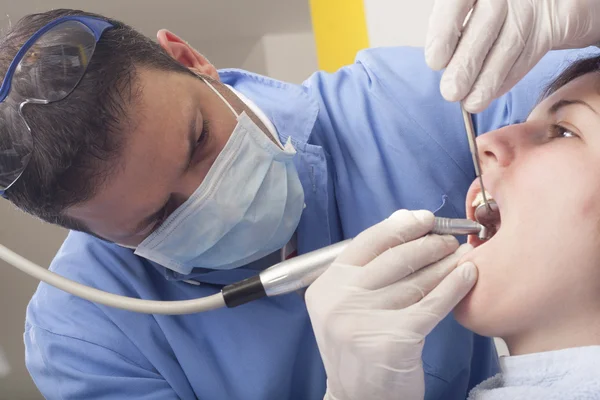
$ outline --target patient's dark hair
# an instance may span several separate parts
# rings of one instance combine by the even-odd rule
[[[600,55],[595,55],[597,56],[579,59],[571,64],[550,83],[543,93],[542,98],[545,98],[551,95],[559,89],[577,78],[586,74],[594,72],[596,73],[600,73]]]
[[[71,229],[88,231],[82,223],[65,215],[66,208],[90,199],[106,184],[106,180],[119,165],[118,160],[128,131],[132,126],[127,114],[135,103],[139,93],[136,73],[139,67],[188,73],[187,69],[169,56],[158,44],[121,22],[78,10],[60,9],[24,17],[0,38],[0,77],[4,77],[11,62],[20,48],[36,31],[57,18],[74,15],[99,17],[109,22],[115,27],[106,31],[100,38],[85,75],[75,90],[64,100],[46,105],[27,105],[23,110],[26,120],[31,128],[33,140],[29,164],[21,176],[6,192],[8,199],[19,208],[43,220]],[[7,120],[0,120],[0,141],[7,138],[9,132],[16,128]],[[11,182],[1,182],[5,185]]]

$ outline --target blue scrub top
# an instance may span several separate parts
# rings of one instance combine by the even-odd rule
[[[220,70],[221,79],[254,101],[275,125],[283,143],[290,137],[298,152],[295,162],[306,194],[306,207],[297,231],[300,254],[355,235],[399,209],[427,209],[447,217],[465,217],[464,194],[475,177],[458,103],[446,103],[438,92],[440,74],[427,68],[420,48],[374,48],[359,53],[355,63],[332,74],[317,72],[302,85],[288,84],[240,70]],[[25,326],[26,364],[41,393],[48,399],[170,399],[319,400],[325,392],[326,379],[303,299],[296,293],[274,298],[264,299],[236,308],[182,316],[144,315],[93,304],[42,283],[29,304]],[[263,265],[258,263],[230,271],[195,270],[185,277],[134,255],[132,251],[77,232],[71,232],[50,267],[53,271],[87,285],[113,293],[152,300],[185,300],[217,293],[222,286],[255,274]],[[496,355],[491,341],[466,331],[450,315],[427,338],[423,355],[427,400],[464,400],[469,389],[497,371]],[[556,73],[583,51],[562,51],[549,54],[521,83],[474,119],[478,134],[524,120],[544,87]]]

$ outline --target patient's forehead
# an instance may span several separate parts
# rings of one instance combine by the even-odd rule
[[[547,113],[551,106],[560,100],[582,100],[589,104],[600,112],[600,73],[596,72],[591,72],[575,79],[566,84],[546,98],[536,106],[527,119],[547,119]]]

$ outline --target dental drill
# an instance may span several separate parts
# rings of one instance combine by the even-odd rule
[[[480,240],[487,240],[489,237],[489,232],[487,227],[478,222],[467,219],[457,219],[436,217],[434,221],[434,226],[431,233],[441,235],[477,235]]]
[[[222,291],[227,307],[234,307],[265,296],[270,297],[290,293],[307,287],[315,281],[328,267],[349,243],[352,239],[347,240],[283,261],[263,271],[258,275],[225,287]],[[458,219],[435,217],[434,226],[430,233],[441,235],[478,235],[479,239],[484,240],[488,239],[488,231],[485,226],[469,219]]]
[[[134,312],[153,314],[176,315],[197,313],[227,307],[232,308],[266,296],[270,297],[290,293],[307,287],[321,275],[349,243],[352,239],[344,241],[283,261],[250,278],[224,287],[218,293],[197,299],[178,301],[158,301],[138,299],[109,293],[78,283],[48,270],[30,261],[0,244],[0,258],[15,267],[37,279],[75,296],[97,303]],[[486,240],[489,230],[477,222],[465,219],[436,218],[431,233],[443,235],[478,235],[480,239]]]

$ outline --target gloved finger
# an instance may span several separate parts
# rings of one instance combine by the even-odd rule
[[[470,291],[474,286],[477,280],[478,274],[476,266],[472,262],[468,262],[461,265],[451,272],[441,283],[419,302],[409,308],[410,315],[404,320],[409,321],[414,332],[422,333],[424,335],[428,335],[438,323],[448,315],[453,309]]]
[[[551,49],[547,43],[542,47],[535,47],[530,50],[522,52],[521,54],[514,64],[507,76],[503,84],[498,92],[498,96],[502,96],[515,86],[543,57]],[[526,43],[526,49],[528,46]]]
[[[462,32],[465,19],[476,0],[436,0],[431,14],[429,20],[429,25],[427,33],[425,51],[425,59],[430,68],[437,70],[444,68],[450,61]]]
[[[449,101],[458,101],[463,99],[470,91],[490,50],[495,42],[507,16],[508,8],[507,2],[503,0],[481,0],[476,3],[463,35],[451,60],[441,79],[440,90],[443,97]]]
[[[383,253],[367,265],[356,275],[354,285],[360,288],[370,290],[376,290],[390,285],[408,276],[424,267],[429,265],[442,259],[456,251],[459,246],[458,241],[452,236],[428,235],[422,238],[391,248]]]
[[[324,398],[322,399],[325,400],[341,400],[333,394],[332,391],[329,386],[329,382],[327,388]]]
[[[532,31],[534,14],[534,7],[528,2],[519,2],[518,5],[512,5],[507,19],[483,65],[482,70],[471,91],[464,100],[463,104],[466,110],[472,113],[477,113],[483,111],[493,99],[501,95],[501,90],[507,80],[508,75],[526,47]],[[519,80],[527,73],[526,69],[517,79]],[[511,17],[516,11],[519,18]]]
[[[474,248],[469,244],[464,244],[458,248],[455,252],[439,261],[424,268],[395,283],[383,288],[369,294],[369,307],[372,309],[398,309],[405,308],[420,301],[443,281],[444,278],[456,268],[457,264],[464,255]]]
[[[394,213],[387,219],[369,228],[358,235],[337,258],[335,263],[359,266],[364,266],[381,254],[387,250],[425,235],[433,228],[434,220],[433,214],[429,211],[423,210],[417,211],[399,210]]]

